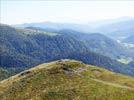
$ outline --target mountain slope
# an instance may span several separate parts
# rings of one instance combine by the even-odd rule
[[[119,21],[115,22],[111,23],[113,22],[105,24],[100,26],[95,29],[96,32],[101,32],[109,36],[115,38],[113,39],[117,39],[121,40],[131,35],[134,35],[134,29],[133,31],[134,27],[134,19],[127,19],[129,20],[124,20],[117,22]]]
[[[134,18],[117,18],[119,19],[114,19],[101,21],[93,22],[86,24],[79,24],[59,23],[49,22],[33,23],[27,23],[19,25],[14,25],[17,27],[38,27],[46,29],[59,31],[60,30],[66,29],[78,31],[83,32],[88,32],[86,33],[93,32],[91,33],[97,32],[102,33],[111,37],[116,40],[117,39],[121,40],[131,35],[134,35],[134,30],[133,32],[134,26]]]
[[[1,25],[0,28],[0,33],[1,31],[0,38],[0,46],[1,50],[0,54],[1,60],[0,65],[4,67],[4,66],[9,67],[23,67],[34,66],[38,64],[46,61],[51,60],[59,55],[67,55],[68,53],[78,51],[78,52],[82,51],[86,53],[87,49],[83,44],[71,37],[66,36],[64,35],[60,35],[52,36],[50,32],[39,31],[23,29],[16,29],[12,27],[5,25]]]
[[[130,35],[130,36],[124,39],[123,42],[128,43],[134,44],[134,35]]]
[[[116,41],[104,35],[99,33],[95,33],[85,34],[84,33],[71,30],[62,30],[58,32],[64,34],[68,34],[70,35],[76,39],[84,43],[88,49],[89,49],[94,52],[107,56],[111,58],[118,59],[118,58],[123,56],[128,57],[134,57],[132,54],[133,53],[134,53],[134,50],[133,52],[129,50],[129,49],[124,46],[123,44],[119,43]]]
[[[80,60],[86,63],[104,67],[105,68],[113,71],[118,72],[129,75],[134,75],[134,69],[131,67],[127,65],[120,63],[115,60],[110,59],[110,58],[103,55],[98,54],[91,51],[90,44],[88,47],[87,44],[83,41],[82,41],[76,37],[75,36],[75,35],[69,33],[69,34],[63,33],[65,34],[49,32],[45,32],[40,30],[26,29],[19,29],[13,28],[9,26],[3,25],[1,25],[0,30],[1,34],[2,33],[0,37],[0,49],[1,47],[0,58],[1,59],[0,66],[3,67],[24,67],[25,70],[25,68],[35,66],[42,63],[54,60],[56,60],[64,58],[69,58],[73,59]]]
[[[16,29],[6,25],[0,25],[0,60],[1,58],[0,65],[2,67],[14,67],[18,66],[21,67],[33,65],[37,65],[33,62],[38,62],[38,63],[40,62],[36,59],[32,58],[31,57],[27,55],[31,53],[29,52],[36,51],[38,47],[39,48],[36,43],[36,42],[32,40],[24,34],[17,31]]]
[[[61,61],[57,61],[49,63],[42,64],[38,66],[20,73],[8,79],[4,80],[0,82],[0,95],[1,99],[12,100],[17,99],[26,100],[24,99],[49,100],[70,100],[74,99],[75,100],[82,99],[103,100],[101,99],[110,100],[120,100],[118,99],[125,100],[133,100],[134,98],[134,78],[125,76],[118,74],[93,66],[84,64],[80,62],[73,60],[59,60]]]
[[[0,81],[10,77],[11,76],[12,76],[16,74],[21,72],[21,71],[25,70],[25,68],[17,67],[18,68],[11,67],[13,68],[9,67],[11,68],[3,67],[5,68],[1,67],[0,68]]]

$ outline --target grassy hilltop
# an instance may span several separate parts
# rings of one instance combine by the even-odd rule
[[[124,76],[120,74],[117,74],[101,68],[95,66],[87,65],[79,61],[71,60],[59,60],[57,61],[52,62],[48,63],[45,63],[30,69],[22,72],[18,74],[0,82],[0,98],[3,100],[134,100],[134,78],[132,77]]]

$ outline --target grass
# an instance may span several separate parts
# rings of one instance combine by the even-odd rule
[[[10,78],[0,82],[0,98],[2,98],[2,100],[31,100],[29,99],[36,100],[134,100],[134,78],[132,77],[124,76],[120,74],[116,74],[107,70],[94,66],[84,64],[81,62],[76,61],[72,60],[68,60],[66,61],[57,61],[49,63],[42,64],[38,66],[31,69],[25,71]]]

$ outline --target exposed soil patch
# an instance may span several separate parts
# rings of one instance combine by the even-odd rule
[[[92,70],[93,74],[97,75],[101,74],[101,71],[97,69],[93,69],[95,70]]]
[[[20,73],[19,77],[30,74],[32,72],[28,71],[27,71]]]
[[[84,68],[81,67],[77,69],[76,72],[79,73],[80,73],[87,70],[88,69]]]

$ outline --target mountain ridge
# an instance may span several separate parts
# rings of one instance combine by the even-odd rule
[[[32,99],[49,100],[53,99],[57,100],[62,99],[72,99],[77,100],[78,98],[81,99],[86,99],[99,100],[103,98],[111,100],[118,100],[119,98],[133,100],[134,90],[134,84],[133,86],[134,81],[133,77],[124,76],[119,74],[117,74],[101,68],[89,65],[87,65],[79,61],[66,59],[67,60],[60,60],[48,63],[42,64],[38,66],[22,72],[14,76],[0,82],[0,97],[7,100],[11,100],[20,98],[23,100],[28,99]]]

